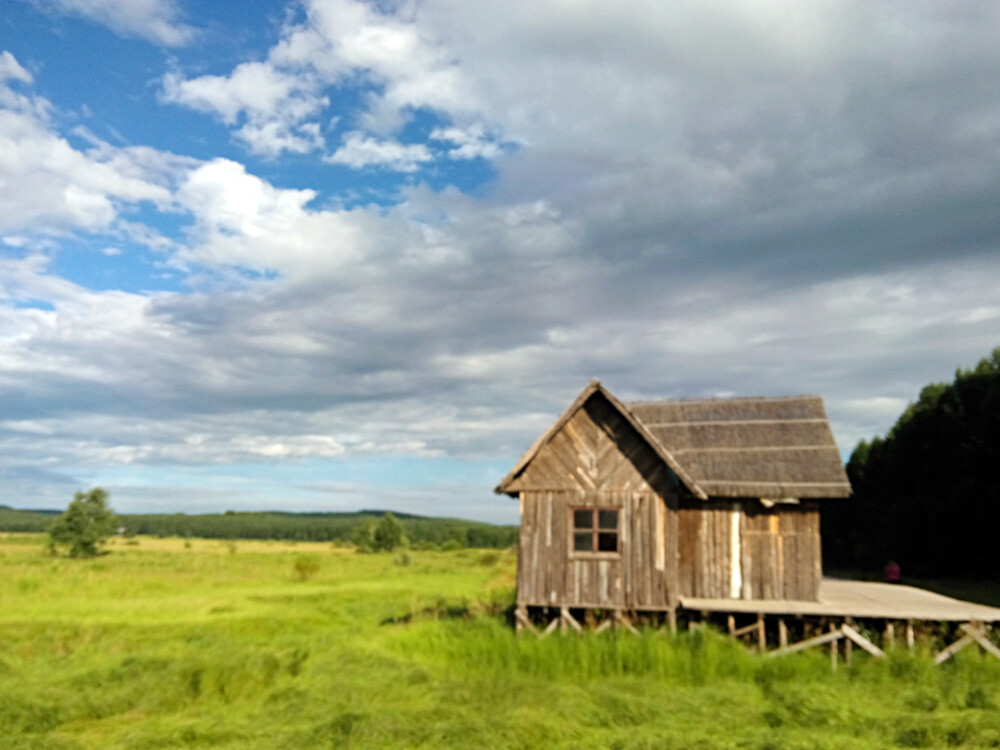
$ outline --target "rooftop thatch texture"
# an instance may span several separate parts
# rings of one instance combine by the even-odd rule
[[[503,493],[553,435],[596,393],[605,396],[696,497],[758,497],[773,500],[848,497],[851,490],[820,396],[777,398],[747,398],[621,403],[597,381],[592,381],[560,418],[529,449],[496,489]]]
[[[848,497],[850,487],[820,396],[802,396],[782,398],[746,398],[629,403],[625,405],[634,416],[685,470],[695,483],[709,495],[718,497],[807,498]]]

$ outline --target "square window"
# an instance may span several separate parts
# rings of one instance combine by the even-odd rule
[[[618,536],[617,532],[602,532],[598,534],[598,551],[605,552],[618,552]]]
[[[574,512],[574,521],[573,523],[574,529],[593,529],[593,511],[589,509],[576,509]]]
[[[620,509],[594,508],[572,508],[572,514],[573,531],[572,542],[574,552],[619,553],[619,527]]]

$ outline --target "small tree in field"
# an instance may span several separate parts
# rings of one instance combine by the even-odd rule
[[[80,558],[97,556],[100,545],[115,531],[116,523],[114,513],[108,505],[108,492],[98,487],[86,492],[77,492],[68,507],[52,524],[49,528],[50,541],[53,547],[60,545],[68,547],[69,557]]]
[[[407,546],[408,541],[403,527],[399,520],[391,513],[385,513],[382,518],[375,527],[373,538],[375,551],[392,551],[399,547]]]
[[[357,549],[357,551],[366,553],[374,551],[374,537],[375,523],[370,519],[364,519],[355,526],[351,535],[351,541]]]

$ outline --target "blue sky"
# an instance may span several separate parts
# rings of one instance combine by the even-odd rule
[[[229,3],[176,0],[11,0],[0,9],[0,503],[20,507],[62,507],[76,489],[105,485],[119,511],[244,509],[349,510],[364,507],[515,522],[517,505],[490,490],[536,436],[594,376],[624,399],[820,393],[842,450],[888,427],[926,381],[947,379],[1000,344],[1000,90],[1000,11],[994,2],[877,4],[866,2],[505,2],[319,0]]]

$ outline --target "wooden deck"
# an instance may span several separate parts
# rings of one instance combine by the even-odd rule
[[[712,599],[681,597],[681,608],[698,611],[773,615],[869,618],[892,620],[916,620],[946,622],[971,622],[1000,623],[1000,608],[963,601],[910,586],[823,578],[820,585],[818,601]]]

